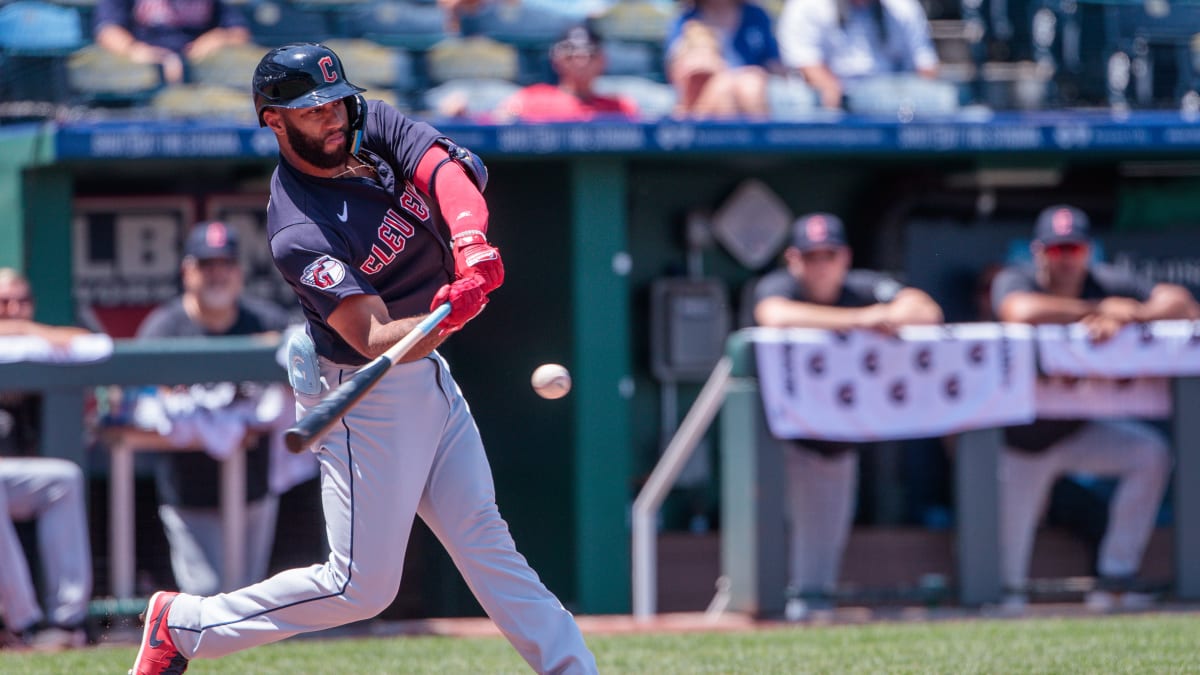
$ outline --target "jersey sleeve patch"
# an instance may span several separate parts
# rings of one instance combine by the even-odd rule
[[[306,285],[324,291],[335,287],[345,279],[346,273],[345,265],[340,261],[328,255],[323,255],[305,267],[301,276],[301,282]]]

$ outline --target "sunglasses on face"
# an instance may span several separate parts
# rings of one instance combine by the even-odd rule
[[[1086,249],[1085,244],[1068,242],[1046,246],[1044,250],[1048,258],[1055,259],[1061,259],[1067,257],[1078,257],[1084,253]]]

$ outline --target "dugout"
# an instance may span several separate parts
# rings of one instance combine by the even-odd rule
[[[857,264],[899,272],[935,295],[951,320],[969,319],[974,270],[1004,249],[1042,205],[1066,201],[1089,211],[1098,230],[1159,241],[1128,263],[1200,291],[1200,253],[1170,244],[1179,231],[1194,233],[1200,221],[1200,171],[1190,159],[1200,147],[1196,124],[1173,113],[1143,113],[1120,119],[1105,115],[998,115],[988,120],[885,121],[848,119],[838,123],[689,124],[672,121],[630,125],[442,126],[444,131],[478,152],[489,163],[494,239],[504,252],[509,278],[486,313],[445,349],[478,419],[496,476],[499,502],[522,552],[570,608],[590,614],[630,610],[628,508],[663,446],[661,385],[650,362],[651,289],[656,279],[687,276],[690,261],[726,285],[736,313],[742,287],[774,262],[750,270],[717,243],[691,251],[685,236],[688,213],[715,211],[747,178],[763,182],[795,215],[816,209],[841,213],[848,226]],[[146,127],[114,122],[11,126],[0,129],[0,212],[10,215],[0,227],[0,263],[25,269],[39,294],[39,320],[71,323],[84,302],[108,304],[108,321],[128,320],[160,294],[174,293],[178,228],[216,208],[241,209],[247,228],[259,227],[248,213],[264,205],[275,144],[258,128],[163,121]],[[906,522],[904,473],[895,450],[864,470],[859,522],[890,525]],[[700,513],[718,531],[714,432],[708,435],[708,466],[693,485],[676,491],[663,513],[664,530],[686,530]],[[478,612],[446,560],[434,551],[427,572],[436,579],[424,610],[444,614]],[[533,367],[551,360],[571,368],[576,388],[565,400],[538,399],[526,384]],[[139,228],[115,217],[142,207],[166,211]],[[684,382],[678,387],[678,408],[685,412],[700,386]],[[265,276],[253,288],[273,293]]]

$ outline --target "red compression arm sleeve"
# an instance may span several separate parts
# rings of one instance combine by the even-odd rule
[[[457,162],[450,159],[444,148],[434,144],[423,156],[417,168],[414,178],[418,189],[433,197],[450,230],[452,238],[461,233],[474,230],[486,235],[489,216],[486,202],[476,186]],[[436,186],[431,185],[436,170]],[[443,162],[441,169],[436,168]]]

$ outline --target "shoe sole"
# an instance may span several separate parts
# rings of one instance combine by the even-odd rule
[[[135,662],[135,665],[127,671],[127,675],[135,675],[134,671],[138,663],[141,662],[144,650],[149,641],[148,631],[152,630],[152,622],[148,622],[146,619],[160,596],[165,594],[165,591],[157,591],[151,597],[147,604],[147,609],[138,615],[143,624],[143,634]]]

